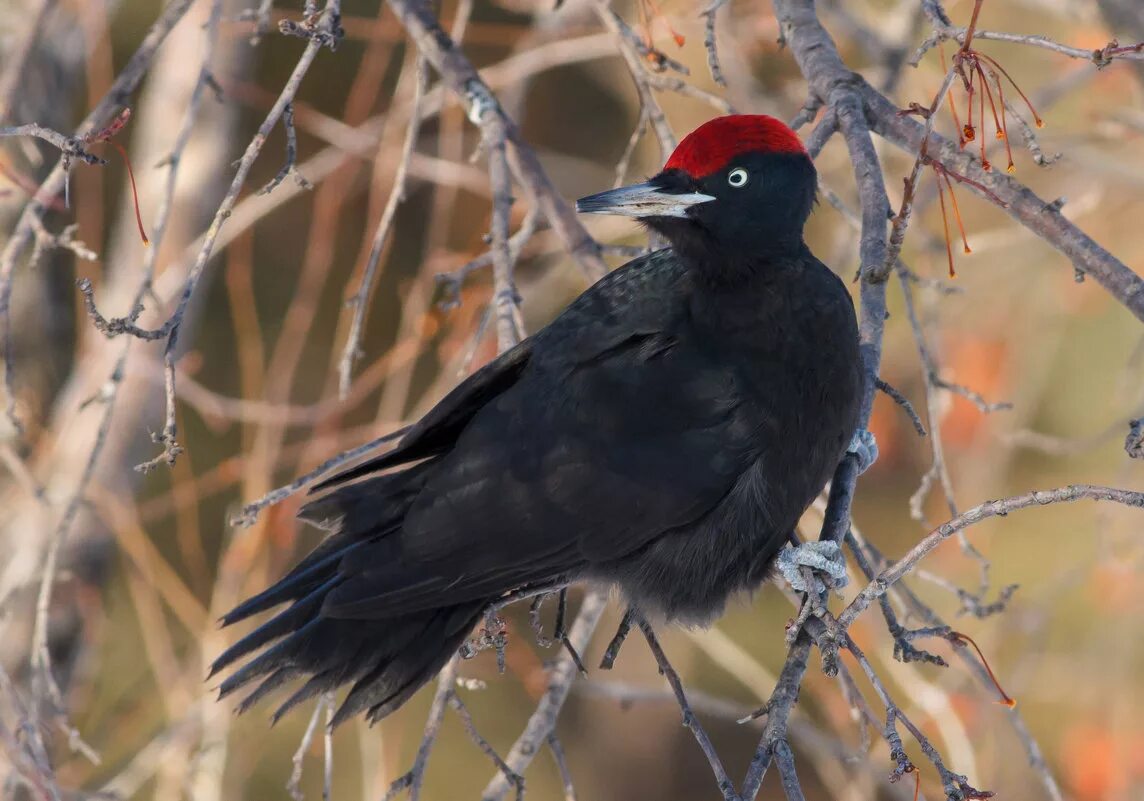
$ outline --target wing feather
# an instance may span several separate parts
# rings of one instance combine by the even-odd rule
[[[576,573],[634,552],[668,532],[698,521],[723,499],[754,460],[753,413],[742,403],[735,379],[690,336],[677,336],[687,324],[688,275],[670,253],[658,252],[622,268],[596,284],[544,330],[460,386],[411,430],[397,449],[331,480],[340,483],[405,461],[432,455],[434,463],[402,522],[399,533],[372,547],[386,550],[375,559],[367,550],[342,567],[342,581],[326,598],[323,615],[348,618],[388,617],[497,595],[523,585]]]

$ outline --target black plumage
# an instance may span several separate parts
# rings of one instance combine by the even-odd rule
[[[395,449],[325,481],[300,516],[331,530],[331,535],[283,579],[225,616],[226,625],[286,603],[285,609],[217,658],[216,671],[261,650],[222,683],[222,695],[258,681],[243,708],[286,682],[307,680],[278,712],[328,689],[353,685],[335,720],[366,712],[373,721],[391,713],[438,671],[463,642],[490,603],[511,590],[560,580],[609,582],[643,612],[689,623],[710,621],[733,593],[758,587],[800,516],[828,479],[856,430],[862,379],[854,306],[843,283],[807,250],[801,234],[815,197],[816,171],[794,134],[770,117],[742,116],[717,119],[686,138],[662,172],[648,183],[583,199],[580,209],[634,215],[667,238],[672,246],[633,261],[597,282],[547,326],[461,383],[407,433]]]

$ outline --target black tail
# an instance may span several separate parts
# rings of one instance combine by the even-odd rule
[[[341,619],[323,616],[325,597],[345,580],[344,567],[363,551],[398,533],[408,507],[422,486],[431,463],[423,463],[399,473],[381,476],[340,488],[302,509],[302,517],[332,530],[333,534],[276,584],[238,606],[221,620],[224,626],[288,602],[289,606],[221,654],[212,665],[211,675],[264,647],[263,651],[231,674],[220,686],[220,699],[256,681],[258,686],[240,703],[241,713],[275,689],[293,680],[308,679],[275,712],[274,721],[302,701],[352,682],[350,692],[334,717],[335,725],[363,711],[373,723],[394,711],[437,673],[464,642],[488,602],[469,602],[381,619]]]

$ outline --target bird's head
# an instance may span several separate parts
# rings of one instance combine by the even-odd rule
[[[798,136],[782,122],[767,115],[732,115],[712,119],[682,139],[661,172],[646,182],[599,193],[577,200],[578,212],[631,216],[663,235],[681,255],[713,265],[796,253],[802,246],[803,229],[814,202],[817,181],[814,165]]]

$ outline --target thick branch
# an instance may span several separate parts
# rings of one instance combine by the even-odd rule
[[[1032,232],[1069,257],[1074,267],[1091,276],[1140,319],[1144,321],[1144,280],[1064,217],[1057,206],[1046,202],[1022,184],[1000,170],[985,172],[977,158],[938,133],[931,132],[927,152],[951,171],[969,179],[968,188],[987,198],[973,183],[979,184],[1003,203],[1006,211]],[[787,41],[814,95],[827,100],[838,93],[852,92],[859,98],[871,130],[912,154],[920,152],[926,126],[909,116],[900,114],[898,107],[844,64],[833,41],[819,21],[810,0],[776,0],[776,8]],[[888,276],[890,265],[886,265],[880,277]]]

